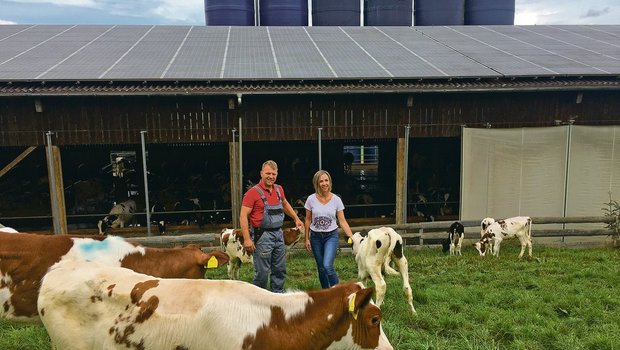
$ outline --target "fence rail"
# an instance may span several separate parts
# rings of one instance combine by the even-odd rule
[[[536,229],[536,225],[547,224],[605,223],[613,222],[617,218],[601,216],[599,217],[532,217],[533,226],[532,233],[533,237],[582,237],[605,236],[617,234],[613,229],[594,229],[590,230],[576,229]],[[419,245],[423,244],[424,240],[433,240],[447,238],[446,231],[454,221],[439,221],[435,222],[425,222],[405,224],[391,224],[358,226],[350,228],[354,232],[382,227],[391,227],[400,232],[405,241],[409,239],[419,239]],[[189,244],[199,244],[207,250],[218,249],[220,244],[219,232],[210,233],[190,234],[175,236],[133,237],[128,239],[146,246],[169,246]],[[479,227],[481,220],[466,220],[460,221],[466,228]],[[479,234],[466,233],[466,239],[479,239]],[[346,243],[341,239],[340,247],[347,247]],[[303,245],[298,243],[298,247],[302,249]]]

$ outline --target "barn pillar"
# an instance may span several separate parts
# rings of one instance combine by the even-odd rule
[[[52,219],[55,234],[67,234],[68,232],[67,228],[66,213],[63,179],[60,152],[59,147],[51,144],[51,137],[52,133],[48,131],[46,134],[47,138],[47,147],[48,179],[50,190],[50,197],[52,212]]]
[[[407,223],[407,177],[408,155],[409,126],[405,126],[405,131],[403,136],[399,135],[397,147],[396,164],[396,206],[395,210],[396,224],[403,224]]]
[[[233,228],[239,228],[239,216],[241,205],[241,189],[237,180],[240,172],[239,167],[239,161],[238,161],[240,154],[238,145],[235,140],[236,134],[236,130],[232,129],[232,134],[233,140],[229,144],[229,155],[231,191],[231,215]]]

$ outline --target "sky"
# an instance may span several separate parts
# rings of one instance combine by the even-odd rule
[[[204,0],[0,0],[0,24],[108,24],[165,25],[204,25]],[[516,0],[515,25],[605,24],[620,24],[620,0]]]

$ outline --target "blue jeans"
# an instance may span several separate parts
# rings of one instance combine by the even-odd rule
[[[338,277],[334,267],[334,262],[336,253],[338,246],[338,238],[339,240],[338,229],[330,232],[319,232],[311,231],[310,238],[311,247],[317,266],[319,278],[322,288],[329,288],[339,283]]]

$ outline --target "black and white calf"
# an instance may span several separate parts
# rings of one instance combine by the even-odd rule
[[[450,246],[449,247],[450,255],[461,255],[461,248],[464,237],[464,226],[459,222],[454,222],[450,227],[448,231],[449,235]]]
[[[157,224],[160,235],[164,235],[166,231],[166,220],[165,215],[166,209],[162,202],[156,201],[151,208],[151,224]]]
[[[403,291],[406,297],[411,310],[414,314],[416,313],[413,303],[412,289],[409,284],[408,263],[403,251],[403,241],[401,236],[393,229],[389,227],[383,227],[371,230],[366,233],[356,232],[351,238],[350,243],[352,247],[358,267],[358,276],[362,281],[370,277],[375,285],[377,300],[377,306],[381,306],[384,299],[387,286],[382,273],[382,268],[387,274],[401,275],[403,282]],[[394,259],[400,273],[393,269],[389,264]]]
[[[133,221],[136,210],[136,203],[133,199],[128,199],[113,206],[108,215],[98,222],[99,233],[100,235],[107,234],[110,228],[124,227]]]
[[[532,251],[531,228],[532,225],[530,217],[519,216],[495,221],[486,228],[480,241],[475,243],[475,247],[479,252],[481,256],[484,256],[486,252],[486,246],[489,245],[493,247],[491,255],[498,256],[499,254],[501,242],[505,239],[517,237],[520,241],[521,247],[519,258],[523,256],[526,246],[529,250],[529,256],[532,257]]]

